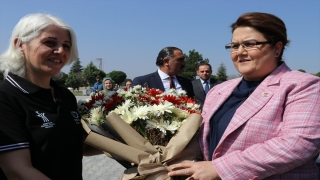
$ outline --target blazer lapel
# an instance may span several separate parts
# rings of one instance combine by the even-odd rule
[[[222,87],[207,94],[206,98],[208,99],[203,107],[201,115],[203,116],[203,120],[202,125],[203,133],[202,137],[204,138],[202,142],[204,146],[202,147],[209,147],[209,145],[206,139],[209,135],[210,131],[210,120],[211,118],[214,114],[228,98],[236,87],[237,87],[241,80],[241,78],[233,80],[231,83],[225,85]],[[204,153],[205,159],[208,159],[208,153]]]
[[[226,137],[242,125],[258,112],[271,98],[273,96],[273,92],[267,87],[271,84],[266,81],[267,82],[262,82],[255,90],[236,111],[230,122],[221,139],[217,147],[218,149],[218,147],[222,141],[224,141]]]
[[[156,87],[156,89],[161,89],[159,90],[165,91],[162,81],[157,71],[153,74],[153,78],[152,76],[150,84],[151,83],[154,85],[151,87]]]

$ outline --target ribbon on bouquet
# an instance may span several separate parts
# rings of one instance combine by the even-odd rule
[[[193,160],[200,156],[202,156],[200,148],[198,144],[198,136],[197,132],[199,128],[202,119],[199,114],[191,114],[171,139],[166,147],[160,146],[154,146],[143,137],[115,113],[110,113],[106,118],[106,120],[121,137],[125,142],[126,144],[122,143],[100,135],[87,129],[88,136],[85,141],[85,143],[96,148],[121,158],[127,161],[138,165],[138,167],[133,167],[125,170],[121,180],[141,179],[152,180],[167,180],[174,179],[167,176],[168,171],[171,171],[168,165],[187,160]]]

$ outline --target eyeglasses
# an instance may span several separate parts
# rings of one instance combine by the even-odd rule
[[[225,46],[226,50],[228,50],[232,52],[233,54],[233,52],[237,52],[240,46],[241,45],[246,51],[256,49],[257,49],[259,44],[260,45],[271,43],[268,41],[263,42],[251,41],[246,41],[241,44],[235,43],[230,43],[226,45]]]

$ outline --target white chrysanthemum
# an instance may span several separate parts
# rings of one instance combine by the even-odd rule
[[[178,96],[183,96],[187,94],[185,90],[179,90],[177,93]]]
[[[179,108],[174,108],[173,110],[172,108],[172,113],[176,115],[176,117],[181,118],[187,118],[189,116],[189,112],[185,110],[183,110]]]
[[[158,121],[154,120],[147,120],[147,124],[146,127],[147,129],[151,129],[155,128],[158,129],[165,134],[166,134],[166,131],[163,127]]]
[[[130,110],[134,117],[135,118],[133,118],[135,122],[138,119],[148,119],[148,116],[147,116],[151,109],[150,107],[146,106],[136,106],[134,107]]]
[[[127,91],[124,97],[126,98],[130,98],[134,97],[134,94],[131,93],[131,91]]]
[[[170,113],[172,112],[171,110],[175,108],[173,104],[171,102],[165,101],[164,103],[160,103],[159,105],[154,104],[152,107],[151,111],[153,114],[157,114],[162,115],[166,112]]]
[[[193,109],[198,110],[200,109],[200,105],[198,104],[194,104],[193,108],[194,107]]]
[[[134,105],[132,104],[130,99],[129,99],[125,101],[122,105],[117,107],[117,108],[113,110],[116,114],[124,114],[125,112],[126,111],[132,106]]]
[[[132,124],[132,123],[134,119],[133,114],[129,111],[125,111],[123,115],[120,115],[120,116],[126,123],[131,124]]]
[[[171,94],[176,94],[176,89],[170,89],[169,92]]]
[[[137,85],[133,87],[133,90],[136,91],[141,91],[142,87],[141,85]]]
[[[186,106],[188,109],[191,109],[195,106],[191,103],[187,103]]]
[[[102,107],[96,107],[98,108],[93,108],[91,111],[91,117],[87,120],[92,124],[94,124],[99,125],[103,123],[104,121],[104,114],[103,116],[104,107],[100,108]]]
[[[181,127],[182,123],[183,122],[177,121],[172,121],[168,126],[167,124],[167,130],[172,132],[173,133],[179,129]],[[168,124],[169,122],[170,121],[166,121],[167,123]]]
[[[158,129],[166,135],[166,131],[171,131],[173,133],[177,130],[178,130],[182,123],[177,121],[174,121],[172,122],[161,119],[161,120],[158,121],[154,120],[147,120],[147,125],[145,126],[149,129],[156,128]]]

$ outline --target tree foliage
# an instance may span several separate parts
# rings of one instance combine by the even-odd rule
[[[93,86],[93,85],[96,81],[96,77],[99,76],[101,77],[101,79],[106,76],[106,73],[99,69],[91,62],[83,69],[82,73],[82,77],[87,85],[92,86]]]
[[[306,71],[302,69],[298,69],[298,71],[305,73],[306,73]]]
[[[72,87],[75,91],[75,89],[79,90],[80,84],[80,82],[77,77],[74,73],[70,73],[67,78],[65,83],[67,87]]]
[[[228,78],[226,71],[226,67],[225,67],[224,63],[221,63],[219,67],[218,68],[217,72],[217,76],[216,76],[219,81],[223,81],[222,82],[227,80]]]
[[[124,72],[120,71],[115,71],[115,70],[111,72],[106,75],[107,77],[111,77],[115,84],[120,84],[125,81],[125,80],[127,76]]]
[[[313,75],[320,77],[320,72],[319,72]]]
[[[78,73],[81,73],[83,69],[83,65],[82,67],[81,62],[79,59],[79,57],[77,60],[73,62],[72,67],[70,69],[70,73],[76,73],[74,74]]]
[[[185,61],[186,65],[181,76],[188,78],[192,80],[196,79],[197,74],[196,73],[196,69],[199,64],[205,62],[205,63],[209,63],[209,59],[207,58],[203,59],[202,54],[200,54],[196,51],[194,49],[189,51],[189,55],[184,54],[185,57]]]

